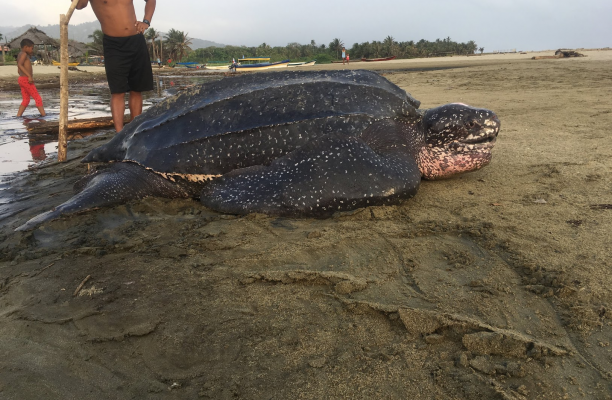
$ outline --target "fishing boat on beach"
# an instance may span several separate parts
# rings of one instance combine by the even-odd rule
[[[77,62],[71,62],[73,63],[68,63],[68,66],[72,66],[74,67],[79,65],[81,63]],[[52,65],[55,66],[61,66],[61,63],[54,60],[52,60]]]
[[[227,71],[231,67],[231,63],[223,65],[210,65],[206,64],[202,67],[205,69],[210,70],[223,70]]]
[[[181,63],[176,63],[177,66],[182,66],[193,69],[199,69],[204,65],[196,62],[179,62]]]
[[[388,61],[392,60],[396,58],[396,56],[389,56],[391,57],[381,58],[374,58],[372,59],[362,58],[361,61],[369,62],[382,61]]]
[[[289,59],[277,62],[271,63],[269,62],[270,58],[242,58],[244,59],[239,59],[237,64],[232,65],[231,68],[238,72],[246,72],[263,70],[282,67],[286,67],[290,61]]]
[[[314,60],[306,62],[302,62],[288,63],[287,66],[289,67],[308,66],[315,65],[316,61],[317,60]]]

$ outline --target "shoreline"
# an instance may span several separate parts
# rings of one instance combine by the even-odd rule
[[[457,68],[503,64],[509,62],[542,62],[543,60],[530,60],[535,56],[542,56],[554,54],[554,50],[541,52],[488,54],[479,57],[469,56],[458,56],[427,58],[402,59],[380,62],[362,62],[345,65],[339,64],[317,64],[307,67],[292,67],[291,70],[326,70],[349,69],[364,69],[378,71],[416,71]],[[106,82],[104,67],[98,66],[85,66],[77,68],[81,71],[69,71],[69,81],[71,85],[76,84]],[[59,66],[34,66],[34,76],[37,87],[42,89],[59,87]],[[16,66],[0,66],[0,90],[19,91],[19,86],[16,81],[18,76]],[[184,68],[153,68],[154,75],[227,75],[231,72],[196,70]],[[581,50],[581,52],[592,59],[612,59],[612,51],[606,50]],[[272,73],[276,71],[286,70],[281,68],[251,73]],[[567,62],[573,59],[558,59],[551,61]]]

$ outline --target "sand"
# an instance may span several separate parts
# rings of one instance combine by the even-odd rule
[[[71,197],[71,186],[87,169],[77,159],[110,137],[110,133],[69,144],[69,162],[18,175],[6,190],[16,201],[0,206],[0,397],[4,399],[46,398],[203,399],[608,399],[612,398],[611,255],[612,197],[612,145],[609,134],[612,123],[612,51],[599,51],[584,58],[534,61],[516,54],[495,62],[466,59],[459,68],[431,71],[386,71],[385,76],[423,102],[422,109],[457,101],[496,110],[503,124],[490,166],[446,181],[424,182],[416,197],[396,207],[373,207],[323,220],[274,218],[261,215],[238,217],[211,212],[195,201],[148,199],[117,207],[97,210],[51,222],[32,232],[15,233],[11,230],[31,217]],[[421,61],[426,65],[454,66],[445,59]],[[89,275],[79,293],[74,292]]]

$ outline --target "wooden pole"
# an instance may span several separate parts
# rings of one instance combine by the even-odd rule
[[[68,63],[69,59],[68,50],[68,24],[79,0],[73,0],[66,15],[60,14],[60,44],[61,48],[60,53],[60,109],[59,126],[58,149],[58,162],[65,162],[67,158],[67,137],[69,88],[68,81]]]

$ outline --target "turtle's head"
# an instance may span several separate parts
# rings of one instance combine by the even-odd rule
[[[457,174],[476,170],[488,164],[491,159],[491,152],[497,137],[500,127],[500,122],[495,113],[489,110],[475,108],[459,103],[453,103],[434,108],[426,111],[422,120],[425,143],[418,156],[418,161],[421,172],[424,179],[443,179]]]

